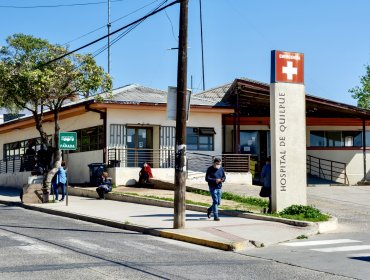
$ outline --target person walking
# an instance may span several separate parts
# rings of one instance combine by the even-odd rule
[[[212,166],[210,166],[207,170],[205,179],[208,183],[209,189],[212,199],[212,204],[207,210],[207,216],[210,220],[212,212],[215,221],[220,221],[218,211],[218,207],[221,203],[222,191],[222,184],[226,179],[226,178],[224,170],[221,165],[221,159],[217,158],[215,158]]]
[[[59,167],[57,172],[55,176],[55,180],[53,180],[53,186],[55,197],[55,201],[58,201],[58,200],[59,192],[59,186],[61,189],[62,193],[62,197],[59,201],[61,202],[63,202],[65,197],[65,192],[67,180],[67,174],[65,161],[62,161],[61,166]]]
[[[266,164],[264,165],[262,169],[261,176],[263,180],[263,188],[261,189],[260,196],[269,198],[269,203],[267,211],[267,213],[272,213],[271,185],[271,162],[269,156],[266,160]]]

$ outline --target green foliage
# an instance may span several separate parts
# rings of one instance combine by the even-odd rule
[[[42,143],[48,145],[47,135],[43,128],[43,123],[44,109],[48,109],[54,114],[54,168],[45,176],[43,184],[45,188],[50,187],[52,178],[56,171],[57,163],[61,161],[60,151],[58,147],[59,123],[59,113],[63,105],[79,97],[87,98],[101,91],[110,91],[112,84],[111,78],[105,72],[103,68],[97,65],[92,55],[71,54],[63,58],[50,63],[49,62],[67,53],[67,49],[61,46],[51,44],[46,40],[23,34],[16,34],[7,38],[7,45],[0,48],[0,107],[5,107],[9,109],[14,113],[20,110],[25,109],[29,110],[34,117],[36,128],[39,131]]]
[[[358,106],[362,108],[369,109],[370,109],[370,65],[366,65],[366,74],[360,78],[360,80],[361,86],[357,86],[349,90],[350,93],[352,93],[352,97],[357,100]]]
[[[296,238],[298,239],[308,239],[308,236],[304,235],[301,235]]]
[[[329,218],[329,216],[324,214],[319,210],[311,206],[297,205],[291,205],[282,211],[278,213],[278,216],[285,218],[310,221],[316,222],[321,221],[327,221]]]
[[[223,192],[222,195],[222,199],[229,200],[253,206],[257,206],[262,208],[264,207],[268,207],[268,201],[260,198],[250,197],[243,196],[234,194],[229,192]],[[208,196],[210,195],[209,191],[202,190],[196,189],[192,189],[190,192]]]

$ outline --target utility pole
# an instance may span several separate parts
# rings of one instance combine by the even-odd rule
[[[186,207],[185,203],[186,185],[186,113],[187,109],[186,106],[187,84],[187,46],[188,24],[188,0],[181,0],[180,5],[179,41],[178,58],[177,89],[177,104],[176,127],[176,145],[175,168],[175,186],[174,209],[174,229],[185,228],[185,213]]]
[[[205,79],[204,62],[204,55],[203,38],[203,34],[202,11],[202,0],[199,0],[200,18],[200,23],[201,41],[201,45],[202,63],[202,74],[203,88],[203,92],[205,89]]]
[[[110,29],[111,25],[110,18],[110,0],[108,0],[108,21],[107,25],[108,33],[108,49],[107,47],[108,53],[108,74],[110,74]]]

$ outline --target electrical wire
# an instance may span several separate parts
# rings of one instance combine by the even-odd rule
[[[146,18],[144,18],[144,19],[130,27],[126,30],[120,34],[114,39],[111,42],[109,46],[111,46],[117,42],[129,33],[143,22]],[[95,52],[93,53],[93,57],[95,57],[104,51],[108,48],[108,44],[106,44],[106,45],[99,49]],[[163,2],[159,4],[156,8],[151,11],[150,13],[154,12],[157,10],[167,2],[168,2],[168,0],[164,0]]]
[[[61,45],[64,46],[69,45],[69,44],[87,36],[91,34],[104,28],[106,28],[106,25],[104,25],[91,31],[87,33],[69,41]],[[116,22],[133,14],[153,4],[154,3],[159,1],[160,0],[155,0],[148,4],[129,13],[113,21],[111,21],[111,24]]]
[[[94,44],[100,41],[121,31],[134,25],[139,22],[156,14],[176,4],[180,3],[181,0],[176,0],[172,2],[163,7],[160,8],[155,11],[150,13],[145,16],[126,25],[112,32],[97,39],[78,48],[68,52],[65,54],[49,61],[39,67],[45,66],[49,64],[59,60],[69,55],[78,51]]]
[[[82,6],[95,5],[106,4],[106,1],[101,1],[99,2],[80,3],[68,4],[49,5],[44,5],[26,6],[22,6],[4,5],[0,5],[0,8],[6,8],[25,9],[46,8],[54,8],[65,7]],[[110,2],[122,2],[127,0],[113,0]]]
[[[170,23],[171,27],[171,29],[173,37],[175,40],[176,41],[178,42],[178,37],[177,39],[174,31],[174,27],[172,22],[166,10],[165,13],[165,14]]]

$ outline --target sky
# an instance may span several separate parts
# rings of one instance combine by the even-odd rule
[[[268,83],[270,79],[270,50],[292,51],[305,53],[305,86],[308,94],[348,104],[357,105],[348,90],[360,84],[360,76],[365,75],[365,65],[370,64],[370,38],[369,34],[370,20],[370,0],[313,0],[307,1],[285,0],[202,0],[205,73],[206,89],[232,82],[235,78],[242,77]],[[5,45],[7,37],[18,32],[45,39],[54,44],[67,44],[70,51],[107,34],[108,7],[107,0],[0,0],[0,45]],[[177,39],[179,18],[179,4],[149,18],[121,39],[111,46],[111,72],[114,88],[134,83],[164,90],[169,86],[176,86],[177,72],[177,50],[170,50],[178,45]],[[199,0],[189,0],[188,71],[188,88],[192,87],[194,92],[202,91],[202,75],[199,7]],[[111,32],[143,16],[160,4],[164,0],[111,0]],[[104,40],[78,52],[82,53],[95,53],[108,42]],[[97,63],[107,71],[107,50],[96,56]],[[55,7],[42,7],[40,6],[74,5]]]

